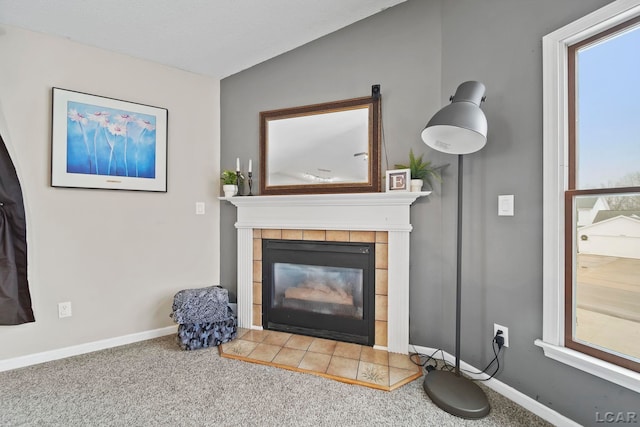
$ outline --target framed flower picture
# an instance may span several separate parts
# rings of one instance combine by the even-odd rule
[[[57,88],[53,88],[52,125],[52,173],[51,186],[58,187],[132,190],[159,192],[167,192],[167,132],[168,110],[161,108]]]

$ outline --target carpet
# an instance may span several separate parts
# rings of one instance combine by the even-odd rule
[[[484,419],[472,421],[459,419],[437,408],[425,394],[419,378],[390,393],[269,366],[220,357],[216,347],[183,352],[178,345],[176,334],[155,339],[58,360],[0,373],[0,426],[133,426],[140,427],[187,426],[354,426],[459,426],[490,427],[551,426],[547,422],[483,385],[492,407],[491,413]]]

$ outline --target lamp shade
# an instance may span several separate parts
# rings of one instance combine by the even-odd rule
[[[433,116],[421,133],[422,140],[430,147],[441,152],[452,154],[467,154],[480,150],[486,144],[487,130],[487,121],[483,111],[478,107],[484,99],[485,87],[482,83],[475,81],[468,81],[459,85],[451,103],[440,110]]]

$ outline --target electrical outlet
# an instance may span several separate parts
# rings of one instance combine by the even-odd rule
[[[495,337],[498,331],[498,330],[502,331],[502,335],[504,339],[504,347],[509,347],[509,339],[508,328],[494,323],[494,331],[493,336]]]
[[[71,302],[63,302],[58,304],[59,319],[60,318],[71,317],[72,315],[72,309]]]

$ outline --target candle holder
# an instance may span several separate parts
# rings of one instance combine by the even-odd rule
[[[237,195],[240,196],[242,195],[241,188],[241,173],[240,171],[236,171],[236,185],[238,190],[237,191]]]
[[[249,191],[248,196],[253,196],[252,191],[252,173],[250,170],[248,173],[248,181]]]

